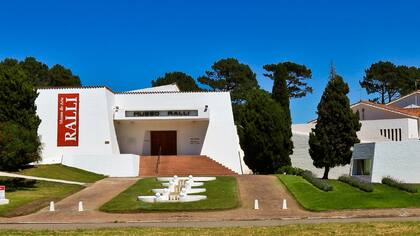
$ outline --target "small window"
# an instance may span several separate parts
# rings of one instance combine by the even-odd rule
[[[394,129],[391,129],[391,140],[394,141]]]
[[[380,130],[380,134],[382,137],[383,133],[383,130],[381,128]]]
[[[402,141],[401,128],[399,130],[399,141]]]
[[[362,108],[362,120],[365,120],[365,110],[366,109]]]
[[[391,137],[390,134],[390,129],[387,129],[387,137],[390,138]]]

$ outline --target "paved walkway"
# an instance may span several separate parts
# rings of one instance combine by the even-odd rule
[[[17,174],[5,172],[1,172],[0,170],[0,176],[9,177],[21,178],[28,179],[38,180],[45,181],[61,183],[69,184],[82,185],[86,185],[86,183],[71,181],[56,179],[47,178],[31,176]]]
[[[354,210],[319,212],[310,212],[302,209],[275,176],[245,176],[238,176],[239,192],[242,204],[239,208],[230,210],[203,212],[181,212],[147,213],[114,214],[97,211],[99,207],[137,181],[139,178],[109,178],[99,181],[79,192],[61,201],[56,204],[56,212],[49,212],[45,209],[30,215],[12,218],[0,218],[0,223],[45,223],[57,225],[72,223],[74,227],[85,225],[109,225],[106,223],[131,223],[140,225],[147,223],[175,225],[184,226],[194,225],[193,221],[198,225],[203,222],[217,222],[202,225],[210,224],[224,226],[234,225],[237,223],[222,223],[226,222],[252,222],[257,225],[281,220],[298,223],[307,220],[311,222],[345,219],[380,217],[397,217],[393,220],[405,219],[409,216],[420,216],[420,208],[406,209],[388,209]],[[85,212],[77,212],[77,201],[84,201]],[[260,200],[260,210],[253,210],[254,199]],[[289,209],[285,210],[281,209],[283,199],[287,199]]]

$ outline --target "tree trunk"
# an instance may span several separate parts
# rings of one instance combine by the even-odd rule
[[[328,175],[329,173],[330,167],[325,167],[324,171],[324,175],[323,175],[322,179],[328,179]]]

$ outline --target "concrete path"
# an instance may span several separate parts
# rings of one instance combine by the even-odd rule
[[[38,180],[45,181],[61,183],[69,184],[82,185],[86,185],[86,183],[71,181],[56,179],[47,178],[31,176],[17,174],[5,172],[1,172],[0,170],[0,176],[9,177],[21,178],[28,179]]]
[[[56,212],[64,214],[71,214],[78,211],[78,206],[79,200],[83,202],[85,212],[86,211],[97,211],[98,208],[104,204],[136,182],[139,178],[107,178],[97,182],[86,188],[70,196],[55,204]],[[45,208],[40,211],[43,212],[47,212],[49,209]]]
[[[299,224],[312,224],[335,223],[356,223],[379,222],[416,222],[420,221],[420,217],[407,217],[403,218],[399,217],[393,217],[389,218],[357,218],[335,219],[286,219],[264,220],[244,220],[214,221],[189,221],[167,222],[115,222],[93,223],[20,223],[0,224],[0,229],[33,230],[63,230],[86,229],[120,228],[125,227],[157,227],[161,228],[172,227],[204,228],[233,227],[270,227]]]

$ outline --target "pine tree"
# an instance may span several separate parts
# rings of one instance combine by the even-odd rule
[[[335,73],[335,69],[332,67],[329,81],[318,105],[317,110],[318,117],[316,125],[310,134],[309,141],[310,148],[309,152],[313,161],[314,166],[318,168],[325,168],[324,171],[323,179],[328,179],[328,174],[330,169],[336,166],[350,164],[352,153],[351,148],[354,144],[359,142],[356,132],[360,130],[361,126],[358,115],[351,110],[349,100],[347,96],[350,89],[340,76]]]
[[[264,69],[269,72],[263,75],[274,80],[272,91],[272,97],[280,106],[283,111],[284,117],[281,122],[283,133],[285,137],[282,144],[287,152],[281,153],[279,154],[290,160],[289,155],[293,154],[293,148],[291,124],[292,123],[291,118],[290,110],[289,91],[287,87],[286,80],[288,76],[288,71],[286,67],[283,63],[266,65],[265,64]]]

